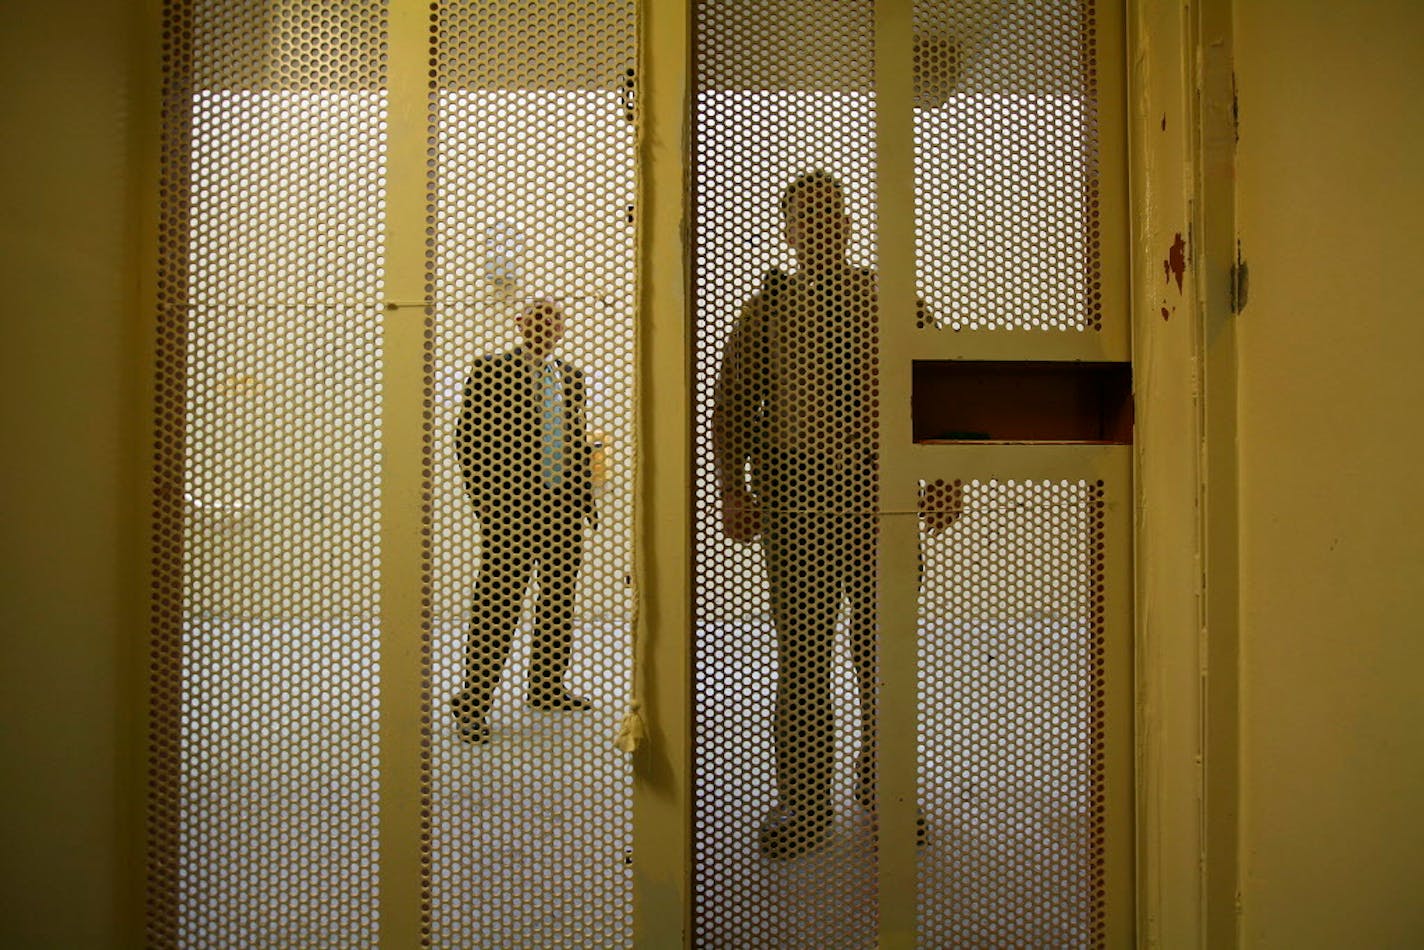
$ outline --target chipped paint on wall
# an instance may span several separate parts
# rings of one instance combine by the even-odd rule
[[[1186,245],[1182,234],[1178,232],[1169,250],[1168,257],[1163,261],[1164,279],[1170,283],[1174,276],[1180,293],[1183,289],[1183,283],[1186,264],[1185,251]]]

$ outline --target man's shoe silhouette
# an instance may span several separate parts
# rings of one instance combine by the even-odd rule
[[[478,717],[474,714],[473,703],[468,693],[463,691],[451,697],[450,706],[457,725],[457,731],[462,741],[473,744],[483,744],[490,741],[491,733],[482,716]]]
[[[487,744],[491,738],[491,731],[487,724],[471,718],[460,718],[458,722],[458,732],[462,741],[471,744]]]
[[[530,707],[542,711],[586,711],[592,709],[592,703],[587,699],[573,695],[563,688],[559,687],[554,689],[531,689],[527,695],[527,700]]]
[[[819,849],[827,841],[833,824],[831,811],[827,808],[797,812],[778,807],[771,810],[764,819],[758,834],[759,850],[764,857],[774,860],[790,860]]]

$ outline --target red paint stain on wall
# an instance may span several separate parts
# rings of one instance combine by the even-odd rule
[[[1174,276],[1180,293],[1182,291],[1185,268],[1185,242],[1180,232],[1175,235],[1174,242],[1170,248],[1168,258],[1164,262],[1164,272],[1169,282]]]

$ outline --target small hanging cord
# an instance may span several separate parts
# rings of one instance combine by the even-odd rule
[[[615,744],[620,750],[630,754],[636,752],[647,737],[646,728],[641,715],[641,701],[633,698],[629,703],[627,711],[619,729]]]
[[[643,432],[643,406],[641,386],[635,384],[633,398],[639,443],[634,448],[636,458],[634,491],[635,499],[630,525],[633,560],[633,599],[630,622],[631,678],[627,709],[614,741],[616,747],[626,753],[634,754],[648,738],[648,731],[642,715],[643,641],[640,630],[644,592],[644,550],[640,530],[648,494],[644,474],[645,466],[641,443]],[[638,74],[634,72],[628,103],[635,127],[636,154],[642,157],[646,144],[644,123],[638,106]],[[644,326],[640,318],[634,338],[634,372],[641,372]],[[638,312],[641,316],[641,266],[638,270]],[[642,11],[640,3],[638,11],[638,35],[642,35]],[[635,234],[635,247],[642,249],[641,234]],[[640,49],[638,69],[642,67]]]

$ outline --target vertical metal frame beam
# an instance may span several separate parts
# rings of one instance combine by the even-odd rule
[[[1193,231],[1199,317],[1197,321],[1201,367],[1202,486],[1200,511],[1203,550],[1204,707],[1204,936],[1207,947],[1239,946],[1238,911],[1239,679],[1237,409],[1237,362],[1236,313],[1244,303],[1238,276],[1235,203],[1236,104],[1231,0],[1197,0],[1192,21],[1195,76],[1192,105],[1193,155],[1196,165]]]
[[[170,607],[183,601],[185,557],[184,486],[186,427],[186,367],[189,347],[188,248],[193,82],[193,36],[180,25],[192,16],[192,0],[171,0],[153,13],[164,73],[157,80],[159,100],[155,137],[157,166],[149,260],[145,276],[150,281],[145,315],[150,322],[152,364],[147,377],[150,425],[144,444],[152,445],[151,494],[139,502],[150,510],[148,545],[141,562],[149,571],[146,635],[142,639],[148,671],[142,700],[145,764],[137,798],[145,802],[145,943],[163,945],[177,939],[179,920],[180,823],[178,781],[181,770],[181,730],[183,663],[183,623]],[[165,256],[159,242],[167,242],[171,249]],[[156,789],[160,782],[167,782],[167,792]]]
[[[1138,901],[1139,942],[1146,946],[1235,946],[1237,744],[1236,693],[1235,361],[1230,299],[1234,130],[1230,126],[1230,0],[1166,3],[1132,0],[1128,6],[1129,126],[1132,222],[1133,350],[1137,423],[1136,498]]]
[[[690,0],[643,0],[640,6],[638,83],[640,96],[638,222],[638,412],[637,513],[640,573],[635,655],[649,737],[633,756],[634,945],[652,948],[686,946],[691,936],[691,708],[693,436],[692,429],[692,336],[688,231],[691,204],[688,179],[691,42]]]
[[[150,662],[151,655],[154,541],[159,524],[154,498],[155,480],[153,453],[157,418],[154,383],[158,367],[159,246],[160,242],[164,71],[163,48],[164,10],[163,0],[145,0],[133,7],[131,30],[132,81],[130,123],[130,203],[134,237],[129,265],[134,275],[133,319],[135,348],[130,355],[130,426],[124,442],[132,451],[123,474],[123,496],[132,499],[123,531],[127,556],[122,557],[123,625],[126,635],[121,654],[118,714],[120,727],[117,825],[119,836],[117,945],[144,946],[149,902],[147,864],[152,857],[148,850],[150,740],[152,729]],[[164,913],[174,906],[162,895]]]
[[[914,62],[906,52],[914,48],[913,7],[911,0],[879,0],[876,5],[875,54],[877,117],[876,169],[880,324],[880,508],[877,618],[882,699],[879,708],[879,898],[881,947],[914,948],[918,929],[916,818],[918,756],[917,597],[917,551],[919,541],[917,471],[912,458],[910,367],[917,350],[914,206]]]
[[[1124,903],[1137,901],[1141,856],[1135,846],[1140,825],[1136,756],[1128,751],[1140,743],[1140,721],[1133,713],[1138,685],[1134,670],[1138,631],[1142,618],[1135,588],[1141,569],[1134,516],[1140,493],[1133,447],[1104,450],[1096,459],[1111,483],[1121,487],[1114,501],[1133,502],[1134,514],[1111,509],[1108,517],[1119,543],[1109,543],[1104,553],[1105,603],[1102,608],[1107,627],[1104,744],[1106,754],[1103,784],[1107,810],[1106,847],[1101,882],[1106,892],[1108,915],[1105,931],[1108,947],[1147,942],[1141,920]],[[1132,163],[1133,112],[1130,106],[1128,68],[1132,61],[1126,11],[1122,5],[1101,0],[1085,0],[1094,4],[1098,23],[1097,76],[1099,111],[1099,175],[1101,276],[1105,318],[1115,310],[1120,333],[1108,343],[1110,353],[1133,364],[1134,381],[1138,375],[1136,344],[1139,330],[1135,297],[1136,268]],[[1138,415],[1136,432],[1144,424]]]
[[[1199,479],[1194,279],[1185,265],[1190,230],[1187,29],[1184,5],[1136,0],[1130,8],[1129,30],[1133,293],[1136,430],[1136,557],[1138,796],[1138,927],[1141,946],[1201,946],[1200,873],[1203,833],[1201,817],[1201,707],[1198,596],[1200,571],[1196,508]]]
[[[426,526],[424,487],[427,299],[425,285],[429,7],[418,0],[390,0],[387,72],[389,103],[387,178],[386,282],[384,303],[382,417],[380,735],[380,938],[382,946],[403,948],[422,945],[425,867],[422,786],[426,696],[423,630],[426,620],[424,585]]]

